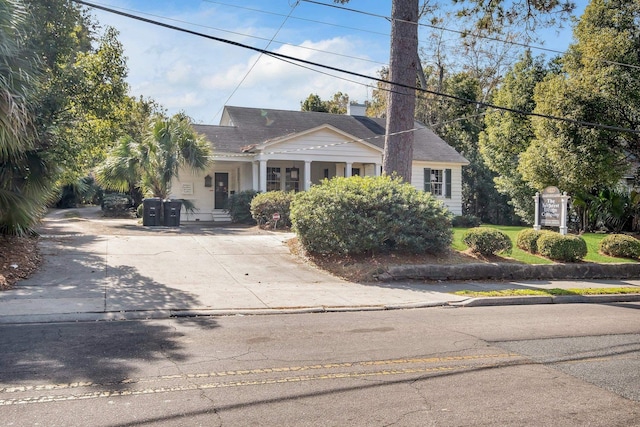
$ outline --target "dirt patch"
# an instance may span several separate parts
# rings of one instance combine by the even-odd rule
[[[356,282],[370,282],[376,280],[376,276],[387,271],[390,266],[407,265],[419,265],[426,264],[447,265],[484,262],[488,263],[499,262],[516,262],[498,256],[486,257],[479,257],[470,252],[459,252],[450,250],[438,255],[424,254],[396,253],[368,255],[323,255],[306,253],[296,237],[288,240],[287,244],[291,252],[301,260],[343,279]]]
[[[38,248],[38,238],[31,236],[26,237],[10,236],[0,236],[0,290],[10,289],[18,281],[28,278],[33,272],[37,270],[41,262],[41,257]]]

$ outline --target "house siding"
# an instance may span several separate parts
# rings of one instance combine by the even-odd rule
[[[462,165],[453,163],[445,163],[414,161],[412,165],[412,178],[411,183],[417,190],[424,191],[425,186],[424,183],[424,169],[427,168],[441,170],[451,169],[451,197],[440,196],[436,196],[437,199],[442,201],[449,210],[455,215],[462,215]]]

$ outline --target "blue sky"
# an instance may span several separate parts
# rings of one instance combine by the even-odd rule
[[[253,107],[291,109],[296,110],[311,92],[326,100],[339,91],[349,94],[352,100],[363,102],[371,97],[370,80],[329,72],[331,76],[291,65],[249,50],[151,25],[93,9],[93,14],[102,26],[112,26],[119,30],[128,61],[131,94],[151,97],[164,106],[170,114],[183,110],[198,123],[217,124],[224,104]],[[385,19],[302,1],[286,0],[255,1],[211,0],[96,0],[95,3],[213,36],[372,76],[388,61],[390,23]],[[373,14],[388,16],[391,10],[391,0],[351,0],[347,7]],[[541,34],[547,48],[565,50],[571,40],[571,30],[567,28],[559,32],[550,29]],[[584,9],[587,0],[577,2],[579,14]],[[426,30],[420,29],[420,38],[426,45]],[[456,21],[444,25],[456,29]]]

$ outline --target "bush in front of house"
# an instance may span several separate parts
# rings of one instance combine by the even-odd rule
[[[252,217],[251,208],[251,203],[253,199],[258,193],[254,190],[247,190],[230,195],[228,199],[227,210],[233,223],[251,224],[255,224],[256,220]]]
[[[640,257],[640,241],[633,237],[622,234],[612,234],[606,236],[600,241],[599,248],[603,254],[615,257],[628,258],[636,258]]]
[[[477,216],[471,215],[458,215],[453,218],[452,222],[452,226],[455,227],[465,228],[478,227],[481,225],[481,220]]]
[[[399,178],[386,176],[376,177],[353,176],[348,178],[341,177],[327,180],[296,196],[291,208],[292,225],[305,251],[322,254],[366,254],[388,252],[435,253],[447,250],[452,240],[450,214],[444,205],[429,194],[416,190],[411,184],[405,183]]]
[[[494,255],[500,252],[510,253],[512,249],[512,243],[509,237],[503,232],[494,228],[484,227],[477,227],[468,230],[464,235],[462,240],[471,250],[473,252],[485,256]]]
[[[584,258],[587,253],[587,245],[584,239],[575,235],[562,235],[559,233],[551,231],[542,231],[537,241],[537,248],[539,254],[555,261],[566,262],[575,262]]]
[[[541,234],[541,231],[531,228],[527,228],[519,232],[516,239],[516,246],[521,249],[535,255],[538,251],[537,241]]]
[[[271,229],[276,227],[276,221],[273,220],[273,214],[277,213],[281,216],[277,223],[277,227],[291,227],[290,212],[290,206],[295,193],[291,192],[275,191],[269,191],[269,192],[257,194],[251,201],[250,210],[252,218],[256,221],[261,228]]]
[[[104,216],[115,217],[131,216],[131,211],[132,203],[131,199],[128,195],[120,193],[113,193],[111,194],[105,194],[102,201],[101,208],[103,212]]]

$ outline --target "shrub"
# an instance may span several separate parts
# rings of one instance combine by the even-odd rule
[[[251,224],[255,224],[256,222],[251,213],[251,201],[258,193],[253,190],[247,190],[231,195],[228,199],[227,211],[231,217],[232,222],[236,223]]]
[[[522,230],[518,233],[516,241],[516,246],[521,249],[530,253],[535,254],[538,252],[537,242],[539,237],[540,237],[541,231],[535,230],[531,228]]]
[[[276,224],[273,218],[273,213],[280,213],[280,218],[277,223],[278,227],[291,227],[290,212],[290,206],[295,193],[291,192],[273,191],[264,193],[258,194],[251,200],[250,210],[252,218],[257,221],[258,225],[262,228],[274,228]]]
[[[136,209],[136,217],[139,218],[143,218],[144,212],[144,204],[142,203],[138,205]]]
[[[128,195],[120,193],[114,193],[112,194],[105,194],[101,206],[102,210],[105,216],[112,216],[116,217],[125,216],[131,216],[131,208],[132,204],[131,199]]]
[[[486,256],[495,254],[499,252],[503,252],[510,253],[512,249],[512,243],[510,239],[506,234],[499,230],[487,227],[476,227],[467,231],[463,237],[463,242],[470,248],[472,252]]]
[[[611,234],[601,240],[599,246],[600,251],[606,255],[617,257],[632,258],[636,258],[640,257],[640,241],[630,236],[622,234]]]
[[[479,227],[481,224],[481,219],[473,215],[461,215],[453,217],[452,223],[453,227],[460,227],[464,228]]]
[[[450,214],[441,202],[397,178],[387,176],[377,177],[365,177],[355,176],[348,178],[337,178],[327,180],[305,192],[297,194],[291,208],[292,223],[300,242],[307,251],[324,254],[355,254],[393,251],[419,253],[427,252],[434,253],[446,250],[452,241]]]
[[[585,240],[578,236],[574,235],[562,235],[558,233],[550,231],[542,231],[537,241],[538,253],[555,261],[568,262],[573,262],[578,261],[585,257],[587,253],[587,246]]]

